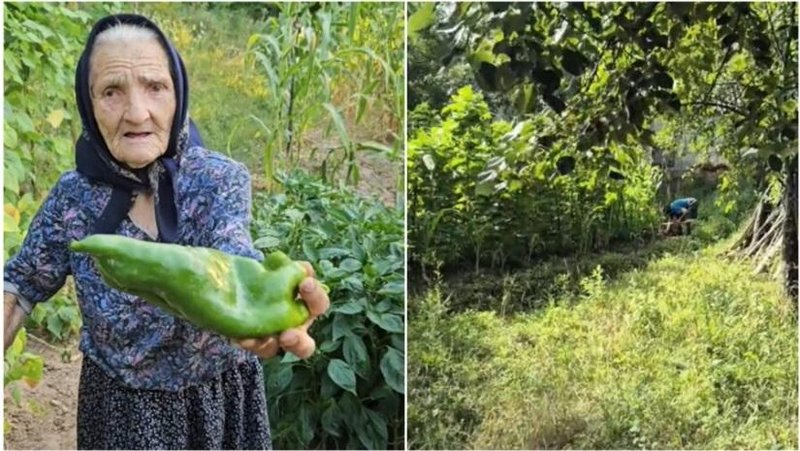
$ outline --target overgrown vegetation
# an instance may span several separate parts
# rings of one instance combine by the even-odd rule
[[[796,215],[797,157],[797,5],[785,3],[466,3],[409,3],[409,102],[409,231],[410,285],[415,290],[409,300],[409,447],[427,449],[572,449],[797,448]],[[665,203],[685,195],[699,198],[699,217],[689,238],[661,236]]]
[[[647,448],[692,449],[774,448],[793,449],[797,448],[797,366],[796,321],[779,285],[762,275],[754,278],[748,265],[719,259],[720,246],[698,252],[684,250],[686,238],[672,239],[673,252],[642,269],[621,275],[618,280],[607,280],[602,265],[581,280],[578,294],[561,293],[547,300],[549,307],[511,316],[500,316],[501,310],[447,313],[462,302],[456,293],[436,288],[409,302],[409,447],[417,449],[558,448],[630,449]],[[515,288],[512,284],[490,302],[497,304]],[[475,283],[491,284],[491,278],[480,278]]]
[[[254,244],[266,251],[280,249],[294,258],[314,262],[317,277],[331,288],[332,305],[329,313],[317,320],[312,330],[320,350],[309,361],[299,361],[290,354],[269,360],[265,366],[268,399],[274,439],[281,449],[402,449],[404,445],[404,284],[403,219],[400,211],[391,209],[376,201],[366,201],[346,190],[336,190],[299,172],[279,178],[285,193],[271,195],[259,194],[255,203],[253,235],[258,238]]]
[[[6,4],[4,8],[5,45],[4,56],[4,261],[17,252],[33,217],[50,188],[54,185],[60,173],[73,165],[73,144],[80,131],[80,121],[74,105],[74,68],[93,17],[107,11],[103,5],[95,5],[87,9],[79,9],[74,6],[64,7],[53,4]],[[65,287],[49,305],[38,305],[27,323],[28,329],[47,332],[59,341],[73,335],[81,325],[74,298]],[[41,358],[37,356],[39,365],[32,365],[36,360],[23,351],[27,337],[26,332],[21,332],[11,347],[19,351],[6,353],[4,386],[12,385],[12,392],[17,392],[13,385],[18,379],[35,386],[42,376]],[[46,103],[30,99],[47,99]]]
[[[401,187],[404,130],[401,124],[404,113],[402,8],[398,5],[372,3],[343,5],[306,3],[242,4],[223,5],[211,3],[203,7],[168,4],[143,4],[138,7],[163,27],[186,61],[192,87],[191,114],[203,133],[207,145],[246,163],[263,186],[270,188],[277,171],[300,165],[320,175],[331,183],[359,181],[358,153],[368,152],[393,162],[398,193]]]
[[[643,146],[613,144],[596,155],[591,153],[573,158],[565,145],[540,137],[541,132],[556,126],[548,117],[540,116],[515,124],[505,121],[495,121],[481,95],[467,86],[458,92],[428,127],[419,131],[409,143],[408,154],[409,186],[409,234],[413,259],[428,264],[438,261],[447,266],[470,259],[477,270],[482,263],[500,268],[507,263],[526,264],[543,255],[604,248],[614,241],[641,239],[654,235],[660,210],[655,201],[656,187],[661,179],[661,172],[648,162]]]
[[[796,213],[795,191],[797,143],[797,5],[786,3],[594,3],[503,3],[410,4],[410,60],[415,79],[409,83],[410,97],[417,103],[411,119],[409,187],[412,212],[409,221],[413,260],[426,264],[470,260],[520,260],[512,254],[541,253],[537,242],[547,243],[546,253],[603,247],[614,238],[630,239],[653,227],[662,204],[687,192],[676,192],[677,181],[690,171],[718,179],[729,210],[752,207],[734,202],[750,189],[772,206],[785,210],[786,227],[778,223],[779,248],[784,249],[784,284],[793,298],[796,293]],[[475,97],[460,91],[449,100],[428,81],[448,75],[497,100],[483,106],[465,107]],[[548,230],[563,230],[568,238],[564,243]],[[439,221],[450,219],[450,227],[439,227]],[[454,94],[455,86],[446,85],[446,94]],[[516,211],[523,220],[509,219]],[[767,252],[775,247],[764,239]],[[488,248],[498,255],[485,255]]]

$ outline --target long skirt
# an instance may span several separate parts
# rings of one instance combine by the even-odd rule
[[[210,381],[176,392],[130,389],[108,376],[101,367],[84,357],[79,386],[77,426],[77,446],[81,449],[272,449],[264,390],[263,371],[257,360],[249,360]]]

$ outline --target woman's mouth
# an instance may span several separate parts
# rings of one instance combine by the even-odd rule
[[[151,133],[149,132],[128,132],[124,134],[125,139],[126,138],[136,140],[140,140],[145,139],[151,135]]]

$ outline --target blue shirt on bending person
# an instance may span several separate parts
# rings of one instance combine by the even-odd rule
[[[669,204],[664,207],[664,213],[668,219],[664,233],[668,235],[682,235],[691,233],[691,222],[687,219],[696,219],[698,215],[698,200],[692,197],[687,197],[674,200]]]
[[[692,197],[677,199],[670,203],[666,209],[670,218],[683,218],[687,217],[693,219],[697,219],[697,200]]]

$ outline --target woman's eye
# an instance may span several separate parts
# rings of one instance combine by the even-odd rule
[[[103,92],[103,96],[107,98],[112,97],[116,94],[117,91],[113,89],[108,89]]]
[[[155,92],[159,92],[163,90],[164,89],[164,85],[159,83],[155,83],[151,85],[151,89]]]

